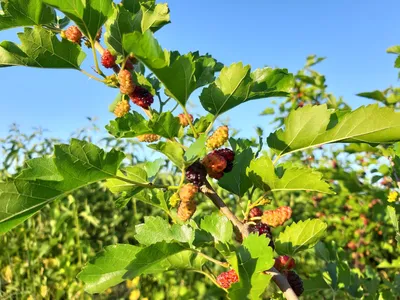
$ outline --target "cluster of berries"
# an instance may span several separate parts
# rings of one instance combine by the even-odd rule
[[[231,286],[233,284],[239,281],[239,279],[238,275],[234,269],[229,270],[231,271],[224,272],[218,275],[217,279],[216,280],[219,285],[223,288],[225,289],[229,289]]]
[[[286,277],[290,285],[297,296],[300,296],[304,291],[304,287],[303,282],[299,275],[294,271],[292,270],[295,266],[296,265],[294,259],[289,256],[285,255],[284,256],[280,256],[275,259],[275,262],[274,267],[281,273]]]
[[[235,154],[232,150],[227,148],[221,149],[216,149],[224,145],[228,138],[228,126],[221,126],[208,138],[207,143],[207,147],[212,149],[213,151],[207,154],[201,161],[196,162],[187,168],[186,175],[187,180],[195,185],[200,186],[205,182],[207,173],[211,178],[219,179],[226,173],[232,171],[233,167],[233,163],[235,158]],[[180,120],[187,116],[183,115],[179,116]]]
[[[187,184],[183,186],[182,186],[179,192],[179,196],[180,202],[177,213],[178,217],[184,222],[188,220],[192,217],[196,210],[196,202],[194,198],[198,191],[198,187],[192,184]]]
[[[264,236],[270,239],[269,246],[273,249],[275,249],[271,228],[266,224],[264,224],[258,221],[255,225],[250,225],[249,229],[251,233],[257,233],[261,236],[262,235],[266,235]],[[249,214],[250,218],[262,217],[263,213],[261,209],[257,207],[253,207],[250,211]]]
[[[121,94],[125,94],[129,96],[133,103],[145,109],[148,109],[154,101],[153,95],[146,89],[140,86],[136,86],[133,81],[132,77],[132,73],[128,70],[124,69],[119,72],[118,76],[120,87]]]
[[[225,149],[220,149],[212,151],[203,158],[202,163],[205,167],[209,176],[215,179],[219,179],[226,173],[232,171],[233,167],[233,162],[235,157],[235,153],[230,149],[224,148]]]

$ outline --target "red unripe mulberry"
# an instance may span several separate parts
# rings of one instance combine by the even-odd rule
[[[116,65],[115,62],[115,58],[111,53],[109,50],[105,50],[102,56],[101,61],[102,65],[106,68],[112,68]]]
[[[226,289],[229,289],[233,283],[235,283],[239,281],[239,278],[235,270],[232,269],[232,270],[219,274],[216,280],[218,284],[222,287]]]
[[[285,255],[281,256],[280,256],[275,259],[275,263],[274,266],[278,271],[289,270],[293,269],[295,267],[295,263],[294,259],[289,256]]]

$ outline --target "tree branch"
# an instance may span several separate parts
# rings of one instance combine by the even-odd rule
[[[219,209],[233,224],[240,232],[244,238],[250,233],[248,224],[243,224],[233,213],[226,205],[225,203],[219,196],[211,186],[207,180],[205,184],[200,187],[200,191],[212,201]],[[284,297],[289,300],[298,300],[297,296],[294,292],[287,280],[285,276],[278,272],[278,270],[273,267],[263,273],[271,275],[273,280],[279,288],[283,293]]]
[[[224,214],[241,233],[244,236],[248,236],[249,232],[247,226],[244,226],[244,225],[233,213],[226,205],[224,202],[215,191],[211,186],[209,182],[207,181],[206,180],[205,184],[200,187],[200,191],[212,201],[216,207],[218,207],[220,211]]]
[[[283,293],[284,297],[289,300],[298,300],[298,298],[291,287],[285,276],[280,273],[276,268],[273,267],[267,271],[263,272],[266,274],[271,275],[273,280],[275,283]]]

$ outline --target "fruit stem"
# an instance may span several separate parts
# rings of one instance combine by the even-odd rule
[[[225,268],[229,268],[230,264],[227,262],[222,262],[211,257],[203,253],[198,250],[194,249],[189,249],[192,251],[208,260]]]
[[[190,117],[188,112],[185,106],[183,104],[182,107],[184,113],[186,117],[189,122],[189,124],[192,130],[194,137],[195,138],[197,139],[199,135],[198,135],[197,131],[196,131],[191,118]]]
[[[102,71],[99,66],[99,64],[97,56],[95,42],[92,40],[90,40],[90,42],[92,46],[92,52],[95,65],[96,72],[100,75],[105,78],[106,77],[104,73]]]
[[[215,117],[214,115],[214,117],[207,129],[206,128],[205,135],[206,135],[211,131],[216,120],[218,116],[217,114]]]
[[[392,157],[389,157],[389,159],[390,163],[393,168],[392,169],[393,175],[397,184],[398,188],[400,188],[400,178],[397,173],[396,171],[395,164],[393,161]]]
[[[150,183],[142,183],[134,181],[131,180],[120,176],[114,176],[114,178],[131,184],[134,185],[139,186],[145,188],[160,188],[169,189],[173,189],[173,187],[171,186],[165,185],[161,185]]]
[[[190,271],[202,274],[203,275],[210,279],[217,287],[221,288],[216,281],[211,275],[206,272],[200,270],[194,269],[187,269],[187,271]]]
[[[298,300],[298,298],[291,287],[285,276],[279,272],[276,268],[273,267],[267,271],[263,272],[266,274],[271,275],[273,280],[275,283],[283,293],[284,297],[288,300]]]
[[[84,74],[90,78],[100,82],[104,82],[103,80],[94,76],[86,71],[82,69],[80,71]]]
[[[280,155],[277,155],[273,162],[273,165],[277,165],[276,164],[279,160],[281,157]]]
[[[207,181],[206,180],[205,184],[200,187],[200,191],[212,201],[216,207],[218,207],[220,211],[224,214],[241,233],[244,237],[249,235],[249,233],[248,229],[233,213],[226,205],[225,203],[215,191],[211,186],[209,182]]]

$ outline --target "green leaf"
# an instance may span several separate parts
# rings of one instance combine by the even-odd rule
[[[400,258],[396,258],[398,259],[393,259],[391,263],[387,262],[389,261],[384,261],[380,263],[379,264],[377,267],[379,269],[400,269]]]
[[[16,177],[20,180],[37,180],[58,181],[62,181],[64,178],[60,174],[54,161],[52,157],[42,157],[37,159],[28,160],[26,163],[26,168],[22,170],[20,174]]]
[[[112,0],[82,0],[76,1],[54,0],[41,0],[45,3],[59,10],[76,23],[84,35],[88,37],[89,39],[94,41],[98,32],[107,20],[113,13],[114,9],[113,2]]]
[[[139,30],[140,30],[140,22],[135,18],[136,16],[121,6],[117,6],[112,14],[105,24],[106,31],[104,35],[104,41],[106,44],[108,49],[116,54],[124,55],[125,57],[126,53],[123,49],[122,42],[122,38],[124,34]]]
[[[202,105],[206,110],[214,115],[219,115],[249,100],[278,96],[286,96],[293,84],[293,75],[286,72],[286,70],[265,68],[256,70],[253,74],[250,71],[250,66],[245,66],[241,63],[235,63],[228,67],[224,67],[215,82],[203,90],[200,96],[200,100]]]
[[[143,33],[149,29],[154,32],[162,28],[162,27],[170,22],[169,6],[165,3],[155,4],[155,1],[147,1],[142,3],[141,4],[141,9],[139,13],[138,13],[141,17],[141,28]]]
[[[148,121],[140,114],[134,111],[129,113],[122,117],[111,121],[106,127],[106,128],[110,134],[117,138],[130,138],[139,136],[139,135],[152,133],[152,131],[148,125]]]
[[[235,156],[234,164],[233,168],[231,172],[225,174],[218,182],[219,186],[239,196],[243,196],[252,185],[252,183],[246,173],[246,170],[249,166],[253,158],[253,151],[249,148],[239,154]]]
[[[173,142],[168,140],[168,141],[155,144],[148,145],[148,147],[152,149],[160,152],[167,156],[177,167],[182,168],[184,167],[184,152],[180,145],[176,142]]]
[[[387,206],[387,213],[389,217],[390,221],[394,228],[397,233],[399,233],[399,222],[397,217],[395,208],[391,206]]]
[[[137,166],[143,166],[143,167],[146,172],[148,177],[151,178],[157,175],[160,170],[165,163],[165,160],[160,158],[153,161],[146,161],[146,162],[142,164],[138,164]]]
[[[265,191],[300,190],[316,191],[324,193],[333,194],[329,184],[322,180],[322,174],[310,168],[303,168],[291,167],[287,169],[280,168],[279,172],[281,174],[280,178],[276,173],[277,173],[269,156],[265,155],[251,162],[250,166],[247,171],[250,178],[255,186]]]
[[[304,283],[304,291],[307,293],[313,293],[317,292],[321,290],[330,289],[330,287],[326,282],[323,277],[322,274],[318,274],[318,275],[305,280],[304,279],[303,285]]]
[[[293,223],[289,226],[287,226],[285,230],[279,234],[278,238],[275,241],[276,248],[276,252],[281,255],[285,254],[291,256],[300,251],[306,250],[312,248],[321,238],[326,232],[327,224],[318,219],[309,219],[305,221],[300,221],[297,223]]]
[[[190,164],[206,154],[206,148],[205,143],[207,139],[207,136],[203,134],[193,143],[191,145],[187,150],[185,154],[185,159],[188,165],[189,164]]]
[[[154,113],[152,118],[149,122],[149,127],[152,129],[153,133],[157,134],[161,136],[169,139],[171,138],[178,137],[180,129],[181,129],[181,125],[178,117],[172,116],[174,115],[170,112],[166,112],[160,114]]]
[[[182,105],[185,105],[191,94],[197,88],[202,85],[208,84],[214,78],[204,70],[214,73],[218,68],[218,66],[214,59],[211,64],[211,58],[197,55],[199,53],[189,53],[185,55],[181,55],[177,52],[170,52],[163,50],[150,31],[147,31],[142,34],[138,32],[123,35],[123,45],[126,52],[135,54],[135,57],[139,59],[144,65],[150,69],[165,86],[167,95],[173,98]]]
[[[259,114],[263,116],[267,115],[271,115],[275,114],[275,110],[273,108],[267,107],[267,108],[263,110],[263,111]]]
[[[107,45],[108,49],[118,54],[125,56],[130,53],[124,51],[122,43],[123,35],[136,31],[140,32],[144,32],[149,29],[155,31],[168,23],[170,18],[169,13],[169,9],[167,4],[155,4],[153,0],[153,3],[148,2],[144,3],[137,3],[137,9],[131,10],[127,9],[125,2],[123,6],[117,6],[114,10],[113,15],[105,22],[106,32],[104,36],[104,40]]]
[[[260,299],[262,294],[263,294],[268,286],[272,276],[263,273],[263,271],[267,270],[274,265],[273,252],[272,248],[268,246],[270,240],[264,236],[259,236],[255,234],[251,234],[243,240],[243,245],[237,249],[237,255],[239,262],[238,268],[239,272],[239,282],[233,284],[229,290],[229,298],[233,300],[252,299]]]
[[[197,133],[204,133],[207,129],[211,123],[214,118],[213,115],[209,114],[205,115],[207,116],[203,116],[198,119],[195,120],[193,125]],[[193,132],[191,128],[189,128],[187,132],[188,135],[193,136]]]
[[[72,139],[70,145],[64,144],[56,145],[53,160],[59,174],[54,173],[54,166],[50,167],[48,161],[40,158],[33,162],[28,163],[28,169],[22,172],[21,178],[29,178],[29,180],[17,178],[6,182],[0,182],[0,233],[4,233],[20,223],[38,211],[45,205],[56,199],[69,193],[76,189],[95,182],[111,178],[116,174],[119,166],[124,157],[124,153],[114,150],[106,153],[96,146],[87,142]],[[43,180],[43,178],[50,179],[48,178],[57,179],[57,181]],[[40,179],[34,179],[33,174],[38,175]],[[45,173],[46,168],[49,173]]]
[[[162,272],[170,268],[170,264],[168,264],[168,259],[183,251],[187,249],[181,245],[176,243],[171,243],[161,242],[159,243],[153,244],[143,249],[137,253],[135,257],[126,269],[128,270],[124,276],[125,279],[131,279],[139,275],[146,273],[153,273]],[[167,261],[167,263],[163,262]]]
[[[135,226],[136,233],[135,237],[138,242],[143,245],[149,245],[164,241],[167,242],[172,242],[172,241],[191,244],[193,243],[195,237],[195,233],[193,229],[188,225],[181,225],[175,224],[171,226],[167,221],[160,217],[151,217],[145,217],[145,223]]]
[[[285,122],[285,129],[280,129],[269,136],[267,141],[269,146],[280,156],[297,151],[302,150],[322,144],[344,142],[345,143],[367,143],[371,144],[392,143],[400,140],[400,113],[396,112],[391,108],[385,107],[380,107],[376,104],[373,105],[363,106],[351,112],[329,110],[326,105],[314,106],[306,106],[291,112]]]
[[[371,99],[382,102],[386,102],[387,100],[386,96],[385,95],[382,91],[376,90],[375,91],[369,92],[365,92],[357,94],[357,96],[363,97],[366,98]]]
[[[388,54],[389,53],[396,54],[400,54],[400,45],[396,45],[398,46],[394,46],[390,47],[386,50]]]
[[[211,215],[205,217],[201,221],[200,228],[208,232],[213,236],[215,240],[224,243],[228,243],[232,241],[233,227],[231,223],[225,216],[215,213]]]
[[[139,200],[150,205],[152,205],[161,209],[167,212],[169,212],[169,207],[168,209],[167,201],[170,197],[172,194],[172,192],[164,192],[164,191],[160,189],[156,190],[152,189],[144,189],[133,195],[134,198]]]
[[[154,32],[158,30],[164,26],[164,25],[168,24],[170,20],[169,9],[167,4],[155,4],[155,0],[124,0],[123,3],[123,7],[132,13],[136,15],[136,19],[140,20],[142,32],[144,32],[149,29],[150,29]]]
[[[55,18],[55,12],[50,8],[44,5],[41,0],[8,0],[6,1],[0,1],[3,12],[0,16],[0,31],[16,27],[38,25],[51,23]]]
[[[115,174],[120,178],[123,178],[127,180],[123,180],[116,178],[112,178],[108,179],[105,185],[112,193],[129,192],[138,187],[132,183],[126,182],[128,180],[139,183],[145,183],[143,184],[149,183],[147,174],[146,170],[142,167],[138,166],[129,166],[124,169],[119,171]]]
[[[92,294],[95,293],[102,293],[107,289],[120,283],[126,280],[124,276],[127,271],[126,269],[130,263],[135,257],[138,252],[142,250],[142,248],[136,246],[125,244],[118,244],[116,245],[108,246],[102,251],[97,254],[83,269],[77,276],[77,277],[85,283],[85,291]]]
[[[22,66],[42,68],[61,68],[80,69],[80,66],[86,55],[80,48],[78,45],[65,40],[59,41],[56,36],[50,31],[40,27],[33,28],[25,28],[24,33],[18,33],[18,36],[22,44],[19,46],[12,42],[4,41],[0,44],[0,66]]]

